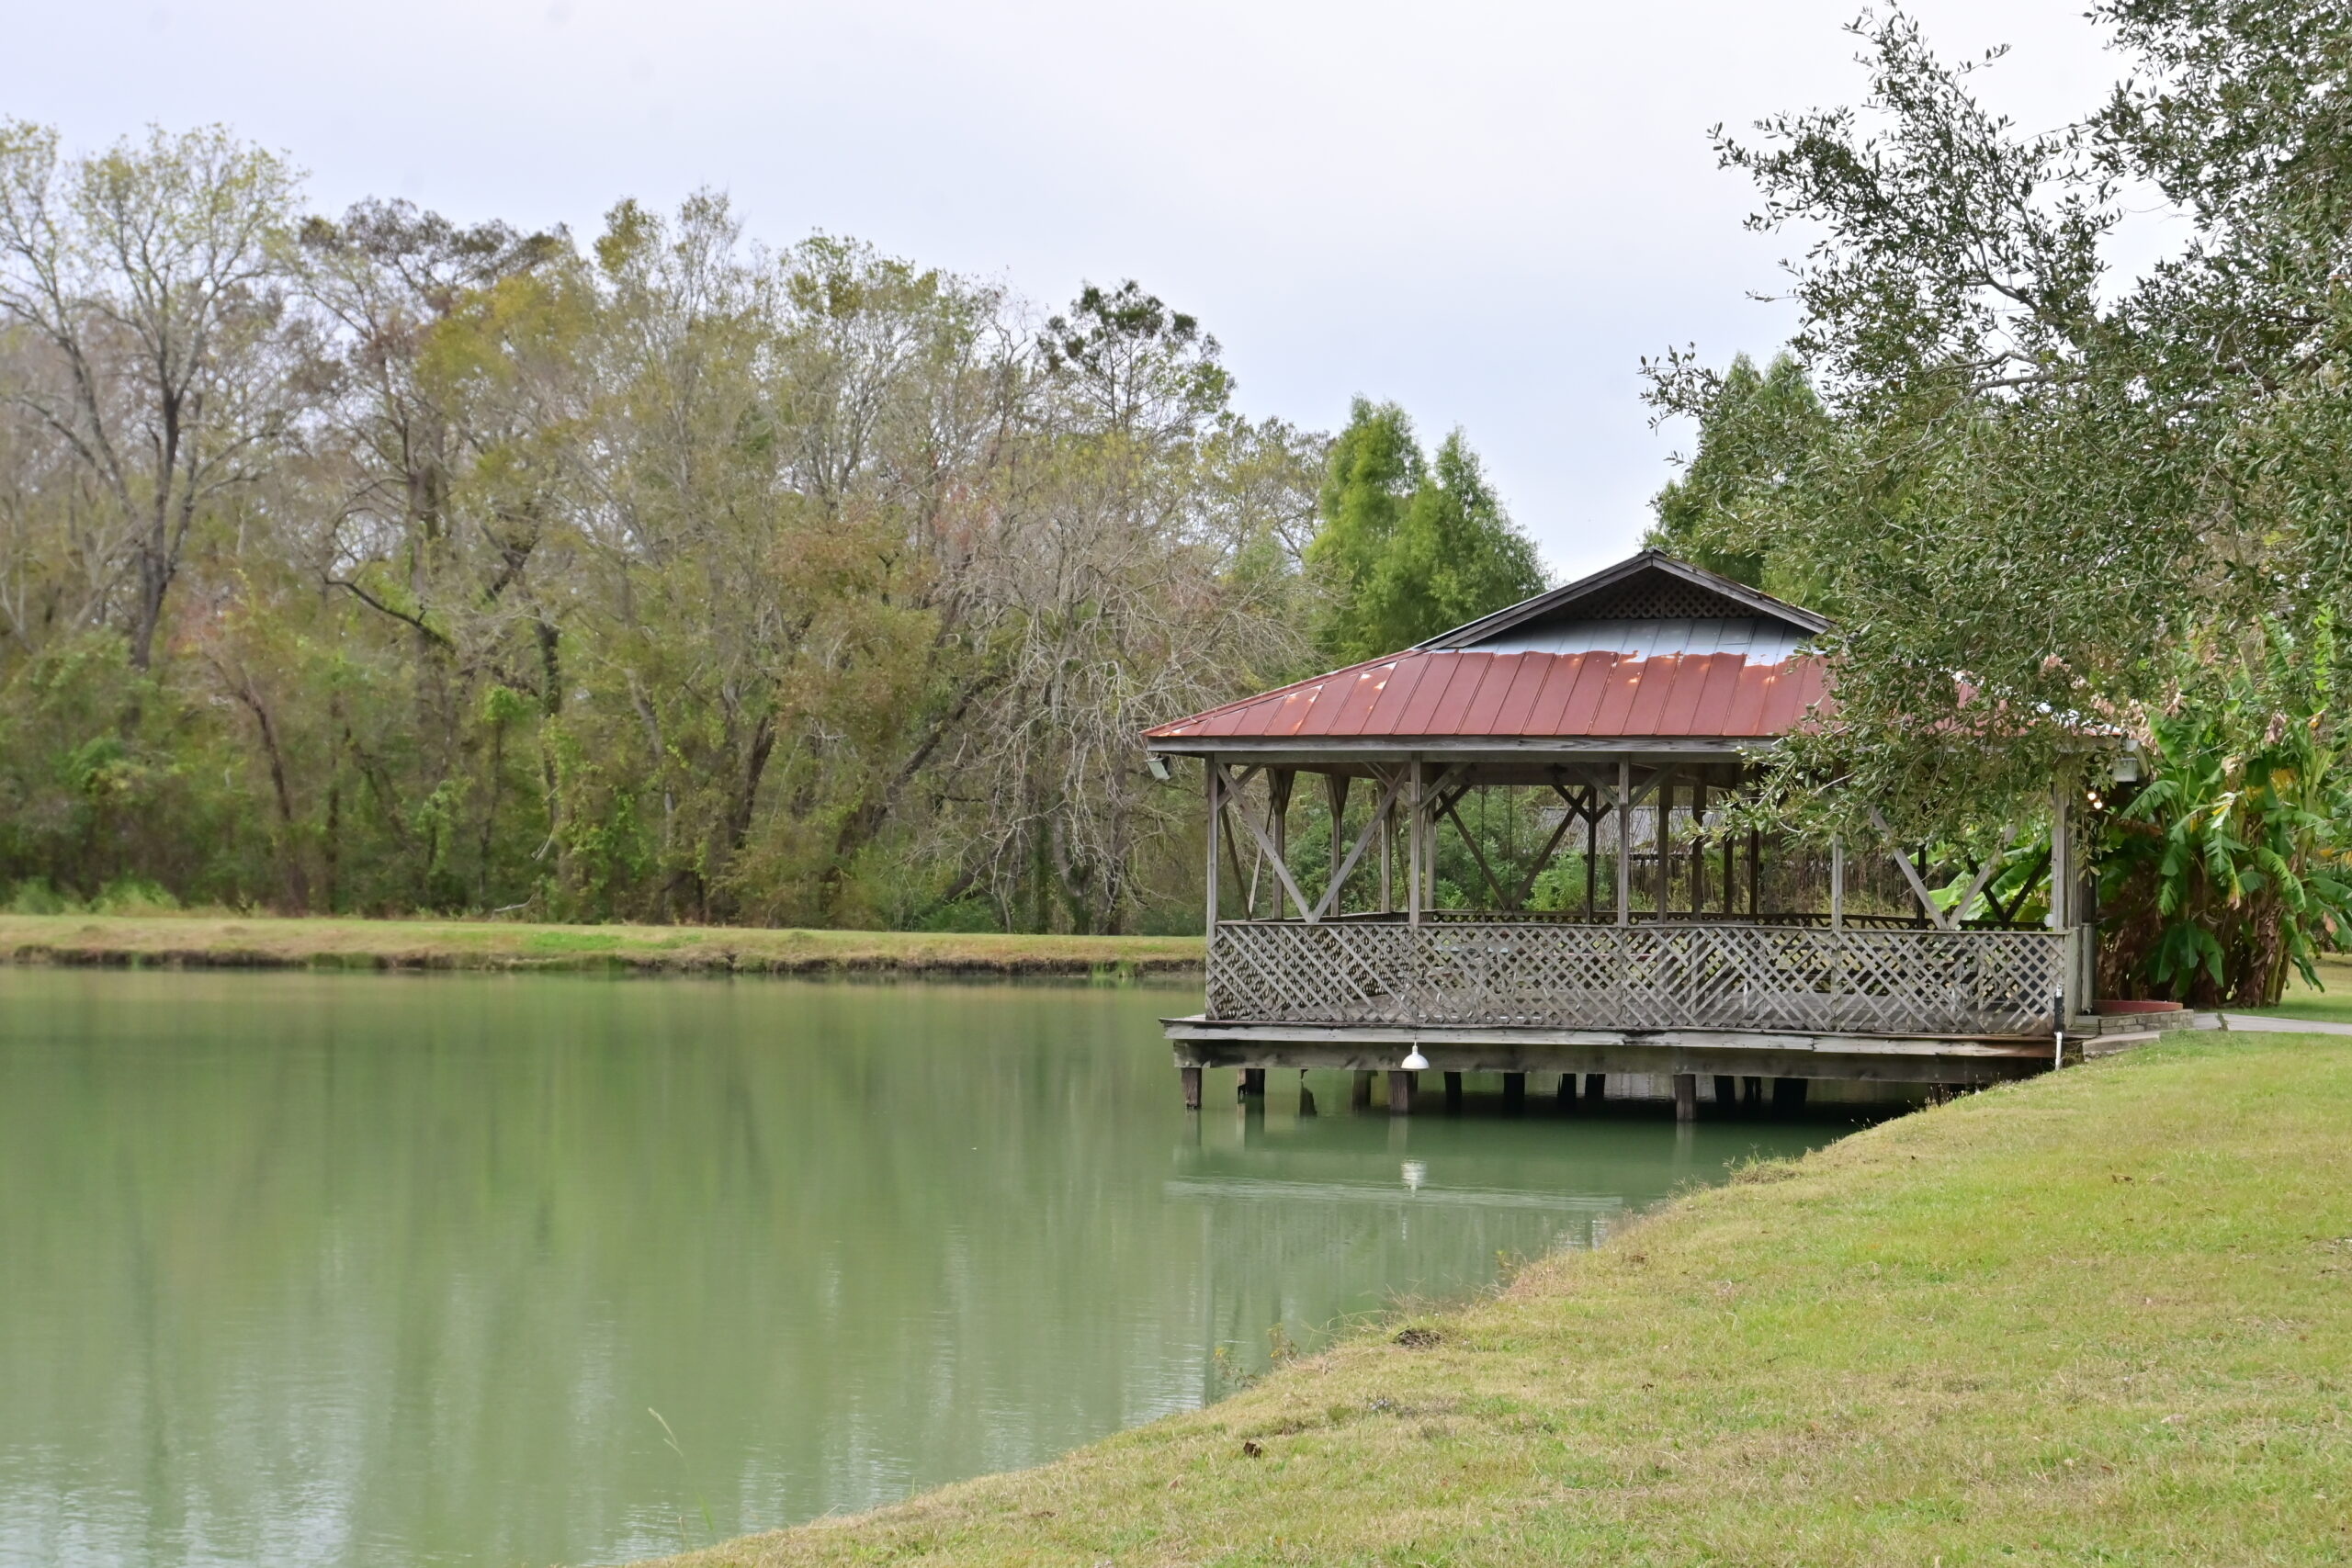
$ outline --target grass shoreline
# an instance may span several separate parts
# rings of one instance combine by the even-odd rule
[[[671,1561],[674,1568],[759,1568],[829,1562],[1416,1563],[2342,1562],[2352,1556],[2352,1039],[2324,1036],[2196,1034],[1880,1123],[1795,1161],[1767,1163],[1673,1203],[1597,1251],[1544,1259],[1495,1299],[1398,1323],[1289,1365],[1225,1402],[1116,1436],[1040,1468],[951,1485],[876,1512],[745,1539]]]
[[[1194,937],[1091,937],[661,926],[531,924],[494,920],[430,920],[164,914],[0,915],[0,962],[87,966],[594,972],[639,974],[978,977],[1132,977],[1198,976],[1204,967],[1202,942]]]

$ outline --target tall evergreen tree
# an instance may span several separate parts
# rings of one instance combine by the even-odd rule
[[[1736,581],[1809,604],[1819,597],[1819,586],[1792,575],[1791,562],[1776,560],[1759,542],[1768,522],[1801,492],[1810,462],[1827,431],[1828,418],[1799,360],[1783,352],[1760,374],[1747,355],[1737,355],[1707,400],[1699,422],[1699,444],[1682,474],[1655,497],[1657,520],[1645,543]]]
[[[1348,425],[1335,441],[1318,505],[1322,525],[1307,551],[1308,564],[1322,574],[1332,602],[1318,639],[1327,656],[1354,662],[1395,651],[1540,592],[1545,583],[1532,542],[1510,520],[1459,430],[1447,436],[1432,462],[1425,456],[1401,407],[1357,399]]]

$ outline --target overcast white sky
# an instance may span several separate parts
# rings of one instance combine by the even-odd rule
[[[703,184],[730,192],[757,237],[780,244],[823,228],[926,263],[1001,278],[1040,304],[1064,302],[1083,280],[1136,278],[1219,335],[1247,410],[1332,429],[1356,392],[1404,402],[1430,441],[1461,424],[1556,574],[1577,575],[1634,548],[1683,432],[1652,433],[1639,398],[1638,358],[1690,341],[1711,358],[1770,351],[1789,327],[1783,309],[1746,298],[1771,287],[1787,243],[1744,232],[1747,187],[1713,166],[1706,128],[1860,96],[1848,0],[1664,0],[1645,4],[1233,0],[1114,6],[1064,0],[411,0],[398,6],[275,0],[86,0],[15,9],[0,69],[0,113],[49,122],[85,147],[144,127],[220,121],[295,156],[324,210],[367,195],[402,196],[458,219],[571,224],[585,237],[620,195],[667,205]],[[2118,72],[2101,39],[2069,0],[1923,0],[1913,7],[1947,55],[2012,43],[1989,94],[2030,130],[2059,125],[2093,103]]]

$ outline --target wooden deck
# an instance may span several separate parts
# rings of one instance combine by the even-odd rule
[[[1854,1080],[1981,1086],[2032,1076],[2055,1065],[2055,1040],[1689,1030],[1546,1029],[1538,1027],[1316,1025],[1190,1017],[1162,1021],[1179,1068],[1395,1070],[1407,1053],[1418,1048],[1432,1071],[1541,1075],[1615,1074]],[[2082,1060],[2082,1040],[2068,1038],[2067,1061]]]

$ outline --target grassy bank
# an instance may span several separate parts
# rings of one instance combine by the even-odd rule
[[[542,925],[505,922],[156,915],[0,915],[0,956],[21,963],[258,967],[606,970],[688,973],[828,974],[874,973],[1026,976],[1183,974],[1199,970],[1202,948],[1196,937],[1119,938],[672,927]]]
[[[2321,1562],[2352,1558],[2352,1039],[2201,1035],[1970,1098],[1861,1133],[1799,1162],[1754,1167],[1730,1186],[1692,1195],[1600,1250],[1537,1264],[1498,1300],[1402,1325],[1292,1364],[1226,1403],[1117,1437],[1041,1469],[954,1486],[879,1513],[739,1541],[682,1561],[697,1566],[898,1561],[985,1563],[1627,1563]]]

